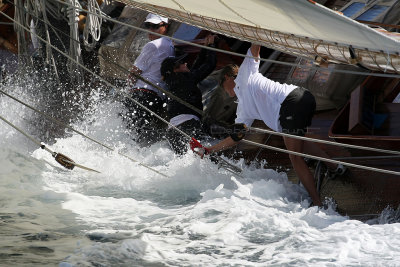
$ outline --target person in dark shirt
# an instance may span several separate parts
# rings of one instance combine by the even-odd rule
[[[168,87],[170,92],[185,102],[195,107],[197,111],[181,103],[174,99],[169,99],[167,103],[167,107],[170,123],[191,136],[197,138],[203,137],[201,121],[203,108],[201,91],[198,87],[198,83],[207,77],[215,69],[216,63],[216,55],[214,51],[203,48],[197,58],[190,70],[187,65],[183,60],[185,55],[178,57],[169,57],[164,60],[161,65],[161,74]],[[166,137],[174,151],[178,154],[184,154],[187,150],[187,141],[183,135],[171,127],[167,131]],[[215,35],[208,35],[205,39],[205,45],[214,46]]]

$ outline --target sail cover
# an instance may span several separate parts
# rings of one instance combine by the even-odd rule
[[[389,72],[400,73],[400,38],[371,28],[355,21],[310,0],[119,0],[120,2],[205,29],[242,40],[257,43],[270,48],[294,55],[310,59],[317,59],[328,62],[361,65],[369,69]]]

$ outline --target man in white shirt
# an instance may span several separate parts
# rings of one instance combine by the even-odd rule
[[[238,96],[237,118],[234,123],[250,126],[256,118],[258,120],[263,120],[266,125],[277,132],[283,132],[295,135],[304,136],[307,126],[311,126],[311,120],[314,113],[316,105],[313,95],[307,90],[294,85],[282,84],[273,81],[263,76],[259,71],[259,67],[260,61],[252,58],[246,57],[238,70],[236,65],[227,66],[222,72],[222,79],[221,84],[230,97]],[[314,183],[314,179],[303,157],[297,156],[290,154],[289,156],[296,173],[312,199],[314,205],[322,206],[322,204]],[[198,153],[202,156],[206,153],[212,153],[224,150],[237,144],[244,136],[243,131],[235,131],[231,135],[214,146],[208,147]],[[303,141],[298,139],[284,137],[284,141],[287,149],[296,152],[303,152]],[[247,56],[259,58],[260,46],[253,44],[247,53]]]
[[[160,70],[161,64],[164,59],[170,56],[174,56],[174,46],[171,40],[167,37],[161,37],[150,33],[149,36],[150,41],[143,48],[130,71],[134,74],[139,75],[153,84],[166,90],[166,85],[162,80]],[[156,117],[151,115],[149,112],[138,106],[132,101],[128,99],[124,102],[129,112],[126,113],[129,126],[133,128],[136,132],[136,141],[143,146],[151,145],[159,140],[165,127]],[[130,90],[131,97],[151,110],[155,113],[161,116],[166,113],[165,106],[166,96],[155,87],[150,85],[143,81],[137,79],[135,75],[130,75],[130,81],[133,87]],[[149,13],[146,18],[144,26],[154,33],[165,35],[169,28],[168,18],[162,17],[158,15]]]

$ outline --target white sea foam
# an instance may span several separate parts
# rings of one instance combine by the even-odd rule
[[[171,266],[359,266],[397,266],[400,258],[400,223],[371,225],[342,216],[332,210],[322,211],[315,207],[309,208],[309,198],[303,186],[289,182],[285,173],[269,169],[256,169],[247,167],[241,162],[235,163],[244,168],[243,178],[235,177],[206,159],[202,160],[191,153],[178,157],[170,150],[166,142],[160,142],[148,148],[138,148],[131,139],[118,114],[122,105],[109,100],[94,99],[91,109],[98,112],[86,112],[83,121],[76,122],[73,127],[111,147],[111,151],[73,132],[57,139],[49,147],[54,151],[65,154],[78,163],[102,172],[96,173],[76,168],[72,171],[65,169],[56,163],[50,153],[36,147],[31,154],[22,143],[30,143],[22,136],[0,127],[2,149],[0,151],[2,196],[8,195],[7,212],[18,210],[30,216],[43,232],[63,232],[79,238],[71,250],[71,239],[66,244],[64,250],[68,256],[58,262],[60,266],[145,266],[157,264]],[[30,113],[10,101],[0,97],[1,105],[8,107],[2,116],[8,115],[16,123],[24,122],[20,118]],[[164,177],[121,155],[122,153],[168,176]],[[59,241],[46,243],[58,251],[63,238]]]

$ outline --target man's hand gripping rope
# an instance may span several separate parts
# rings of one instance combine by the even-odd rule
[[[210,159],[218,165],[218,169],[222,167],[223,168],[228,171],[239,177],[244,177],[241,175],[242,169],[230,163],[219,156],[215,154],[214,154],[210,156]],[[191,150],[195,153],[197,154],[203,159],[204,155],[208,155],[211,154],[211,151],[202,145],[199,141],[192,137],[191,141],[189,142]]]
[[[197,154],[202,158],[206,155],[210,154],[210,151],[202,145],[201,144],[199,141],[192,137],[191,141],[189,142],[191,150],[195,153]]]

